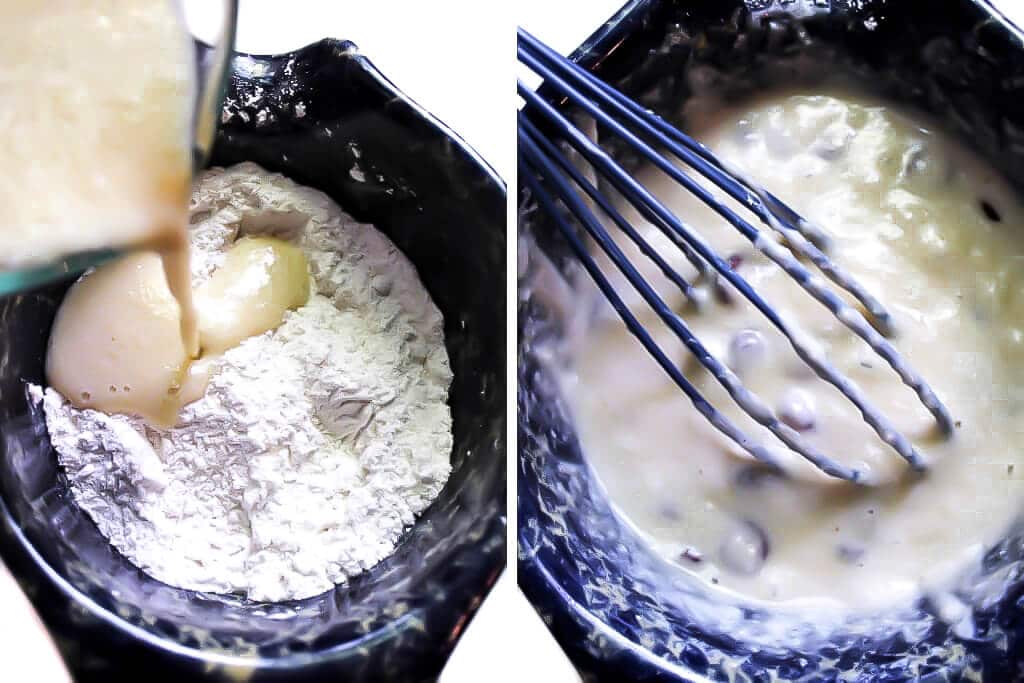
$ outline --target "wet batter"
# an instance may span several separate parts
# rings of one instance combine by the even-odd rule
[[[895,318],[894,346],[932,386],[957,420],[953,438],[941,438],[929,413],[882,360],[731,227],[656,170],[640,172],[638,178],[711,243],[788,320],[805,330],[838,369],[852,379],[932,463],[926,475],[919,476],[864,423],[853,405],[833,387],[813,375],[769,322],[734,291],[729,301],[713,298],[699,313],[634,248],[626,250],[709,349],[722,360],[787,423],[828,456],[871,473],[882,485],[865,488],[824,476],[747,418],[631,289],[620,281],[619,291],[700,390],[747,433],[778,449],[787,478],[766,470],[708,424],[630,334],[588,281],[585,290],[599,312],[573,346],[574,365],[563,377],[587,456],[619,508],[667,558],[724,589],[762,600],[832,600],[850,606],[894,604],[958,575],[1002,535],[1018,513],[1024,492],[1021,412],[1024,330],[1024,206],[999,175],[945,133],[877,102],[839,91],[832,95],[784,95],[716,115],[713,121],[691,121],[689,131],[831,234],[833,258],[885,304]],[[686,277],[695,275],[683,256],[633,211],[625,214]]]

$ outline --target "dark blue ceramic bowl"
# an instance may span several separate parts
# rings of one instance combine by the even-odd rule
[[[52,320],[69,282],[0,301],[0,554],[40,613],[77,680],[249,680],[253,681],[432,680],[437,676],[469,619],[503,567],[505,554],[505,185],[462,140],[397,90],[351,43],[325,40],[284,56],[236,56],[212,165],[228,165],[248,159],[327,193],[351,214],[382,229],[412,261],[445,318],[446,343],[455,375],[450,398],[454,421],[453,473],[442,493],[404,537],[394,554],[350,583],[315,598],[273,605],[173,588],[147,577],[114,551],[72,501],[49,441],[42,416],[26,403],[25,382],[43,382],[44,353]],[[349,174],[359,152],[362,182]]]
[[[1018,530],[989,552],[978,569],[983,579],[958,588],[957,597],[969,608],[964,618],[949,624],[929,600],[872,615],[846,615],[834,624],[812,623],[781,611],[753,605],[729,605],[659,559],[616,514],[587,464],[551,369],[551,344],[563,334],[558,312],[530,293],[541,264],[549,260],[565,273],[574,267],[566,245],[526,203],[520,222],[518,529],[519,583],[568,654],[587,680],[880,681],[1024,680],[1024,545]],[[573,55],[576,60],[686,129],[680,106],[695,94],[696,81],[729,99],[781,84],[842,73],[869,91],[930,113],[1024,187],[1024,38],[986,3],[967,0],[678,0],[635,0],[608,22]],[[626,165],[634,161],[621,149]]]

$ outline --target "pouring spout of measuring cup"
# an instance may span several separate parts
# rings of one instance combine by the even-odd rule
[[[193,99],[191,127],[191,154],[193,175],[205,166],[212,152],[226,86],[227,76],[235,42],[238,8],[238,0],[222,0],[223,13],[218,37],[212,49],[196,67],[196,76]],[[58,258],[49,262],[15,261],[18,265],[8,268],[0,267],[0,297],[27,291],[46,284],[63,280],[109,261],[133,249],[136,245],[115,244],[89,250],[64,253]],[[187,30],[181,11],[176,11],[182,30]]]

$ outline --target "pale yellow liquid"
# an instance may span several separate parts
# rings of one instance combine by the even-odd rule
[[[253,237],[240,240],[229,250],[222,265],[196,293],[198,308],[198,341],[203,356],[196,362],[181,338],[181,313],[164,277],[159,256],[151,252],[134,253],[97,269],[73,285],[58,312],[50,339],[46,369],[49,383],[76,406],[114,413],[138,414],[157,426],[173,426],[183,405],[202,397],[215,357],[247,338],[278,327],[287,311],[305,304],[310,295],[310,275],[304,254],[297,247],[276,238]]]
[[[227,254],[224,262],[196,292],[196,303],[199,314],[199,335],[203,353],[212,354],[224,352],[246,338],[277,327],[281,322],[286,311],[304,304],[308,300],[310,291],[310,275],[305,256],[299,248],[279,239],[251,237],[239,240]]]

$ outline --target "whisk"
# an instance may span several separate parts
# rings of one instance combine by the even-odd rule
[[[798,357],[822,379],[836,387],[860,412],[867,425],[915,470],[925,470],[928,460],[868,399],[854,382],[841,373],[708,245],[691,226],[675,215],[552,104],[519,81],[516,88],[527,106],[518,113],[519,174],[536,201],[563,233],[574,254],[629,329],[703,416],[754,458],[774,468],[782,469],[776,454],[747,436],[738,426],[707,401],[662,350],[616,292],[573,224],[578,223],[660,318],[747,415],[820,470],[833,477],[863,484],[872,483],[868,472],[844,465],[816,449],[745,387],[728,366],[711,354],[677,313],[672,310],[623,253],[580,191],[691,301],[700,302],[699,290],[675,270],[616,209],[611,199],[600,191],[541,129],[540,124],[577,152],[650,222],[659,229],[707,281],[726,280],[783,334]],[[944,438],[952,434],[953,418],[934,392],[885,338],[892,335],[892,318],[882,304],[829,258],[827,233],[715,157],[708,149],[520,28],[517,43],[518,60],[543,79],[547,87],[565,98],[720,215],[880,356],[914,393],[933,417]],[[661,151],[674,156],[752,212],[769,230],[782,236],[786,246],[736,213]],[[866,316],[849,304],[818,275],[803,265],[798,255],[864,307]]]

